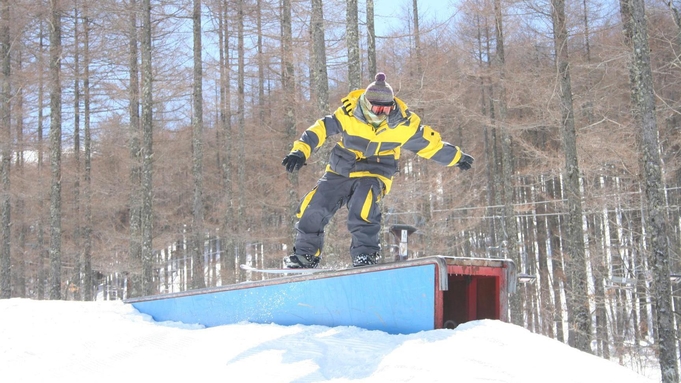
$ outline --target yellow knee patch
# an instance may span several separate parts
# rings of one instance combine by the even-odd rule
[[[371,208],[373,204],[373,190],[369,189],[361,211],[361,218],[365,221],[370,223],[369,219],[368,219]]]
[[[313,196],[316,192],[317,191],[317,187],[314,188],[314,189],[309,192],[308,193],[304,198],[300,205],[297,214],[296,212],[296,216],[299,220],[301,218],[303,214],[310,202]]]

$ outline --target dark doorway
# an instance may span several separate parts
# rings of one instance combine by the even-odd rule
[[[493,276],[459,275],[450,275],[448,277],[448,290],[444,292],[443,297],[444,308],[443,312],[444,316],[444,328],[454,328],[460,324],[466,322],[473,320],[488,319],[500,319],[499,294],[500,288],[499,277]]]

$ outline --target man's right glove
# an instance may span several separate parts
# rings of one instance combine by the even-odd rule
[[[455,166],[456,166],[463,170],[468,170],[471,168],[474,161],[474,158],[471,156],[462,152],[460,160],[459,160]]]
[[[283,159],[282,164],[286,169],[290,173],[294,173],[293,172],[298,170],[304,165],[306,160],[304,154],[300,151],[295,151],[290,153]]]

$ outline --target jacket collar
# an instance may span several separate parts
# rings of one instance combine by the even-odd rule
[[[343,109],[348,116],[353,116],[362,122],[367,123],[367,121],[362,112],[359,101],[360,96],[366,91],[363,89],[359,89],[350,92],[342,101],[343,105]],[[396,97],[395,98],[396,108],[390,114],[387,119],[387,123],[390,128],[394,128],[408,120],[411,114],[407,106],[403,101]]]

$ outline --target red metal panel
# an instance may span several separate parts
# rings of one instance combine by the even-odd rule
[[[479,319],[477,314],[478,312],[478,278],[471,278],[467,291],[467,320],[469,321]]]
[[[502,306],[502,294],[506,294],[507,293],[502,293],[502,279],[503,281],[503,285],[505,285],[505,275],[502,275],[502,276],[496,279],[496,284],[495,289],[499,295],[499,297],[496,302],[496,317],[500,319],[501,320],[505,320],[502,316],[501,312]],[[503,299],[506,300],[506,298]]]

